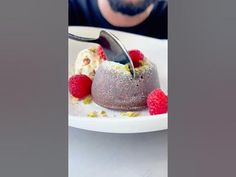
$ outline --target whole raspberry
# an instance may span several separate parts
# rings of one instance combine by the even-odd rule
[[[155,115],[160,114],[167,113],[168,107],[168,98],[166,94],[159,88],[157,89],[156,89],[149,94],[147,98],[147,102],[148,108],[150,115]]]
[[[102,47],[100,46],[98,46],[97,50],[98,54],[100,57],[101,58],[104,60],[108,59],[107,58],[105,53]]]
[[[133,50],[129,50],[128,53],[132,60],[134,65],[134,67],[139,67],[140,66],[140,62],[144,59],[144,55],[143,54],[140,50],[135,49]]]
[[[69,78],[69,91],[71,95],[77,98],[81,99],[87,96],[91,93],[91,89],[92,81],[88,76],[81,74],[79,75],[74,75]]]

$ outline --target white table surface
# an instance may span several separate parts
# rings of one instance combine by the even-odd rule
[[[113,134],[93,132],[74,128],[69,128],[69,177],[167,177],[167,135],[167,131],[163,131],[137,134]]]

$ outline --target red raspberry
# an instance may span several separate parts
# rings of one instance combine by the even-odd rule
[[[134,65],[134,67],[139,67],[140,65],[140,60],[141,62],[144,58],[144,55],[143,54],[140,50],[135,49],[133,50],[128,51],[128,53],[132,60]]]
[[[69,91],[71,95],[77,98],[81,99],[85,97],[91,93],[91,89],[92,81],[88,76],[81,74],[79,75],[74,75],[69,78]]]
[[[107,58],[105,53],[102,47],[100,46],[98,46],[97,50],[98,54],[100,57],[101,58],[104,60],[108,59]]]
[[[168,98],[166,94],[159,88],[153,91],[148,95],[147,102],[148,108],[150,115],[155,115],[160,114],[167,113],[168,107]]]

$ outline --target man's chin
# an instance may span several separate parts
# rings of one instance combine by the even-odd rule
[[[136,5],[132,3],[128,3],[122,0],[108,0],[108,1],[110,5],[113,10],[113,11],[121,13],[125,15],[127,15],[132,16],[137,15],[145,11],[149,5],[153,3],[155,1],[151,0],[145,0],[147,1],[140,0],[140,2],[138,2],[138,0]]]

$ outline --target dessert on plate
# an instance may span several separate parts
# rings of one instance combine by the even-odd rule
[[[147,107],[146,100],[149,93],[159,86],[159,82],[158,77],[156,66],[152,63],[146,59],[144,59],[139,67],[135,68],[136,76],[137,77],[133,79],[128,66],[111,61],[104,61],[99,67],[97,71],[92,84],[92,88],[91,92],[93,100],[97,104],[107,108],[125,111],[134,110],[139,110],[143,109]]]
[[[135,68],[136,78],[132,77],[128,64],[124,65],[119,63],[107,60],[105,54],[100,46],[82,50],[78,55],[75,63],[74,74],[69,80],[69,90],[72,96],[83,100],[86,96],[91,95],[94,102],[99,105],[106,108],[122,111],[136,111],[144,109],[148,107],[150,115],[161,114],[167,112],[167,97],[160,87],[158,74],[156,66],[144,56],[142,52],[138,50],[130,50],[128,52],[133,62]]]

